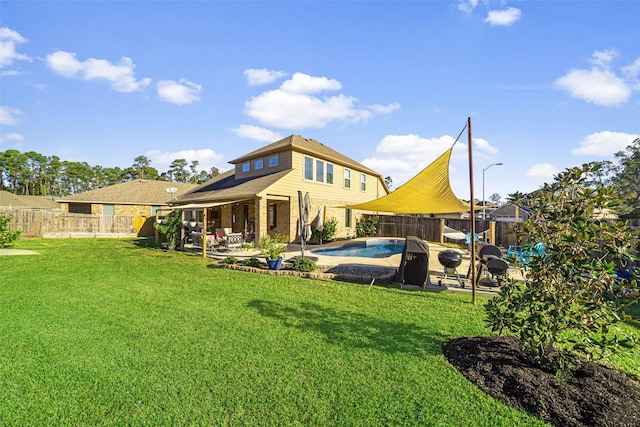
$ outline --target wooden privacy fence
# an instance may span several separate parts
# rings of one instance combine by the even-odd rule
[[[440,218],[392,215],[377,215],[378,218],[377,236],[392,237],[398,237],[415,236],[424,240],[435,242],[440,242]],[[507,248],[511,245],[517,244],[514,232],[515,222],[496,221],[495,224],[495,245]],[[458,231],[465,232],[469,232],[471,227],[471,221],[468,219],[444,219],[445,225]],[[475,228],[477,234],[489,229],[491,221],[477,220]],[[640,219],[632,219],[627,221],[634,232],[636,236],[640,236]],[[458,240],[452,240],[445,237],[444,242],[465,242]],[[363,215],[363,217],[370,216],[376,217],[376,215]]]
[[[0,208],[0,215],[9,215],[13,218],[9,224],[10,231],[22,230],[21,237],[138,237],[138,231],[134,226],[134,216],[112,216],[64,213],[55,211],[20,209],[8,209]]]

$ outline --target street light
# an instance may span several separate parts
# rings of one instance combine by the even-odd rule
[[[485,190],[485,171],[491,167],[495,165],[496,165],[500,166],[504,164],[500,162],[496,163],[494,163],[487,166],[487,167],[483,168],[482,183],[482,189],[483,209],[483,220],[486,220],[486,211]]]

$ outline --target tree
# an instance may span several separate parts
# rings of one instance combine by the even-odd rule
[[[543,367],[557,371],[568,371],[580,356],[589,358],[604,357],[617,347],[618,340],[633,343],[633,337],[613,336],[614,324],[625,317],[622,307],[640,300],[640,289],[637,282],[622,284],[616,277],[616,267],[625,266],[633,259],[633,241],[631,229],[623,222],[611,223],[597,219],[595,213],[617,201],[613,187],[588,185],[602,165],[588,164],[559,173],[554,184],[548,184],[525,200],[531,208],[531,216],[516,229],[517,236],[524,244],[525,250],[531,252],[525,282],[512,281],[504,287],[499,296],[487,304],[488,323],[493,331],[500,333],[509,332],[518,335],[531,360]],[[536,245],[544,245],[544,253],[532,251]]]
[[[176,159],[171,163],[169,168],[168,173],[174,182],[179,182],[186,183],[189,177],[189,173],[186,169],[187,165],[187,161],[184,159]]]
[[[489,197],[489,201],[493,203],[495,205],[500,205],[501,197],[498,193],[494,193]]]
[[[390,189],[392,187],[393,183],[392,178],[389,176],[388,176],[384,178],[384,181],[388,188]]]
[[[640,138],[636,138],[632,144],[626,147],[625,151],[619,151],[614,155],[620,164],[614,168],[615,173],[612,178],[612,182],[618,192],[620,199],[620,205],[616,207],[616,211],[622,218],[640,218]]]
[[[147,170],[150,166],[150,160],[145,156],[142,155],[135,158],[134,162],[132,167],[136,174],[139,179],[145,179],[146,174]]]

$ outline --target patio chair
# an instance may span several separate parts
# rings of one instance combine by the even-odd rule
[[[232,233],[229,228],[217,228],[216,231],[216,235],[221,241],[221,245],[228,249],[242,248],[244,241],[243,233]]]

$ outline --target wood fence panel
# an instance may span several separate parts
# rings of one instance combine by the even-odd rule
[[[21,237],[133,237],[137,235],[133,222],[133,216],[109,216],[65,213],[54,211],[23,209],[0,209],[0,215],[11,215],[12,219],[8,226],[11,231],[22,231]]]

